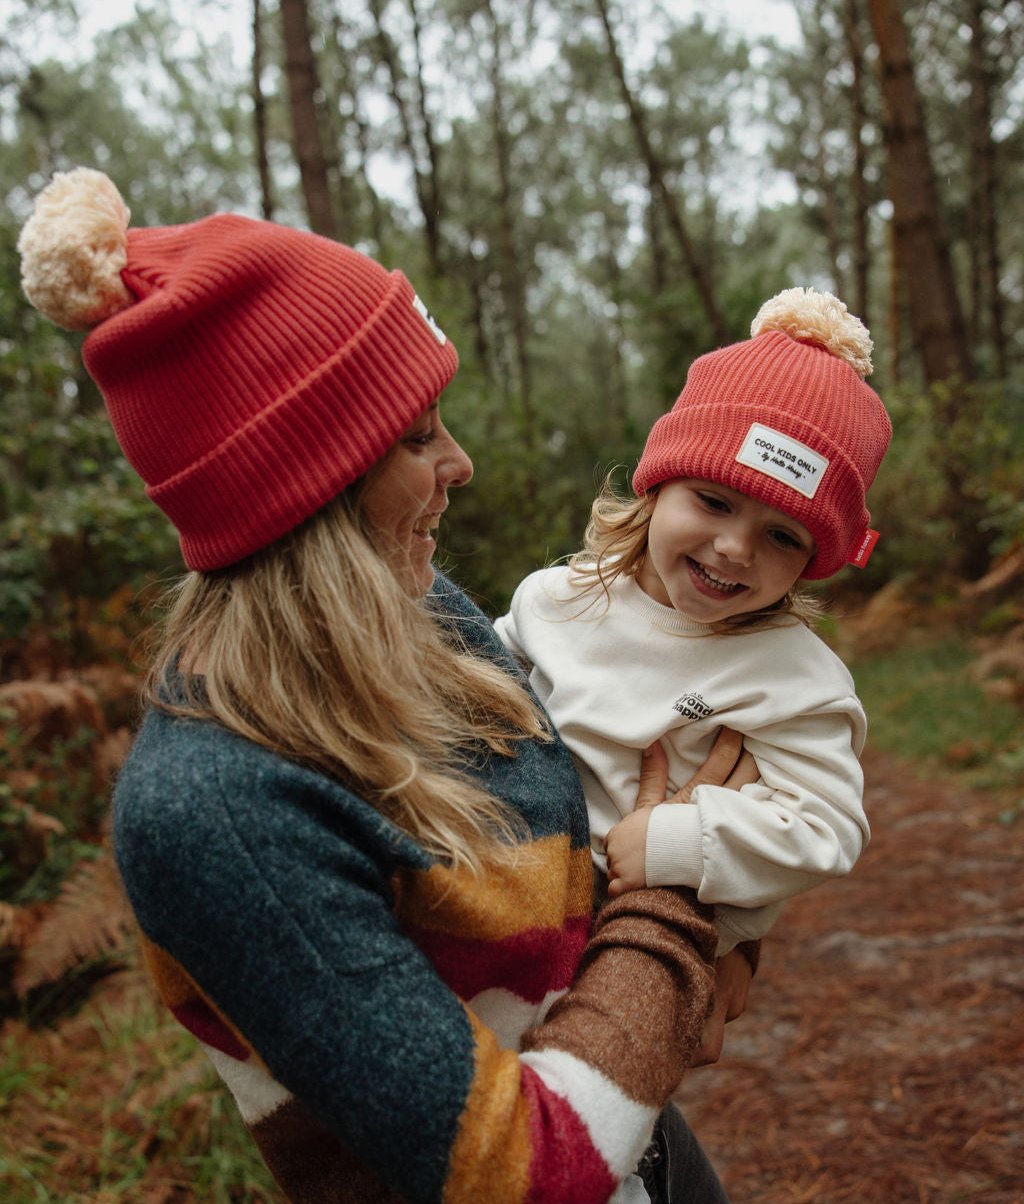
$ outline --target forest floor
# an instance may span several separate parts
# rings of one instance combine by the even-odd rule
[[[875,835],[853,875],[793,900],[765,944],[746,1015],[728,1027],[724,1056],[717,1065],[692,1072],[677,1098],[736,1204],[955,1204],[1022,1204],[1024,1189],[1024,818],[1006,826],[997,819],[999,805],[991,796],[914,776],[914,771],[876,753],[866,757],[867,807]]]
[[[964,788],[939,768],[927,780],[911,767],[873,751],[864,759],[873,841],[852,875],[794,900],[765,944],[747,1015],[729,1026],[721,1063],[690,1073],[679,1094],[685,1113],[714,1162],[735,1204],[1024,1204],[1024,817],[998,796]],[[182,1032],[154,1004],[137,968],[96,983],[80,1010],[42,1028],[0,1019],[0,1199],[5,1204],[263,1204],[278,1198],[222,1089]],[[78,929],[101,910],[107,927],[116,927],[119,896],[100,893],[99,863],[70,903],[94,893],[92,912],[79,909]]]

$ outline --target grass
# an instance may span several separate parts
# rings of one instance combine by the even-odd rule
[[[954,776],[965,785],[994,792],[1005,806],[999,817],[1005,821],[1024,813],[1024,717],[1020,708],[1008,700],[989,695],[970,678],[971,653],[962,640],[950,635],[935,636],[925,640],[916,639],[878,655],[854,660],[850,666],[870,721],[870,743],[877,749],[915,764],[923,776]]]
[[[44,1028],[26,1008],[0,1025],[0,1199],[6,1204],[231,1204],[280,1204],[281,1198],[227,1092],[193,1041],[158,1003],[139,971],[129,970],[97,982],[85,1004]],[[955,778],[965,784],[994,792],[993,822],[1024,822],[1024,725],[1020,709],[1004,699],[989,697],[970,677],[971,652],[954,636],[918,632],[897,649],[852,660],[851,667],[871,722],[871,742],[877,748],[919,768],[923,778]],[[37,878],[23,872],[15,887],[31,901],[54,893],[66,843],[77,856],[79,833],[67,815],[69,832],[52,841]]]
[[[206,1204],[276,1204],[281,1198],[227,1092],[192,1039],[163,1010],[140,975],[128,973],[56,1030],[33,1030],[17,1022],[7,1024],[0,1046],[0,1198],[7,1204],[66,1204],[131,1201],[135,1204],[201,1200]]]

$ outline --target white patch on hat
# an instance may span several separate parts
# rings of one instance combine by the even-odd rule
[[[414,294],[413,305],[423,318],[440,345],[444,346],[448,340],[444,333],[438,325],[419,296]]]
[[[813,498],[829,465],[829,460],[792,437],[759,423],[753,423],[750,428],[736,457],[737,462],[786,484],[807,498]]]

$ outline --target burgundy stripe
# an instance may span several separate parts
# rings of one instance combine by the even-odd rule
[[[507,989],[528,1002],[539,1004],[549,992],[566,988],[571,984],[590,930],[590,916],[568,918],[561,930],[534,928],[502,940],[472,939],[410,926],[409,934],[434,965],[442,979],[463,999],[469,999],[489,988]]]
[[[522,1090],[529,1108],[529,1124],[533,1155],[530,1168],[530,1187],[525,1204],[582,1204],[610,1197],[616,1186],[616,1180],[593,1142],[584,1122],[565,1099],[551,1092],[532,1068],[524,1065],[522,1071]]]

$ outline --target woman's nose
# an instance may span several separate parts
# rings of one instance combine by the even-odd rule
[[[442,477],[446,488],[455,488],[467,484],[472,478],[474,469],[471,459],[454,437],[445,428],[444,435],[446,442],[439,466],[439,473]]]

